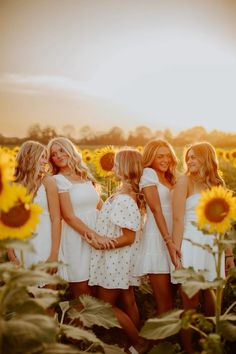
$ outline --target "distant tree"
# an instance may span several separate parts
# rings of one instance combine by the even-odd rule
[[[138,126],[132,131],[130,131],[127,139],[127,143],[130,145],[134,145],[135,146],[140,145],[144,145],[147,141],[153,137],[153,134],[151,129],[145,126]]]
[[[174,142],[175,145],[182,146],[188,144],[194,143],[200,141],[207,140],[207,133],[204,127],[200,126],[196,126],[189,129],[182,131],[175,137]]]
[[[57,134],[55,128],[50,126],[46,126],[46,127],[42,129],[42,135],[41,142],[45,144],[46,144],[50,141],[49,140],[57,136]]]
[[[70,139],[74,138],[75,136],[76,130],[74,126],[70,124],[67,124],[62,127],[63,136],[65,136]]]
[[[42,130],[40,124],[34,124],[32,125],[28,128],[26,137],[29,139],[39,141],[41,141],[42,137]]]

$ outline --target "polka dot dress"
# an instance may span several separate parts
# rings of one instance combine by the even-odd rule
[[[108,289],[117,289],[115,288],[127,289],[132,285],[139,285],[139,278],[133,276],[135,256],[138,251],[138,245],[139,241],[136,233],[135,242],[131,245],[109,250],[92,250],[90,266],[90,274],[89,285],[98,285]],[[96,225],[96,231],[101,235],[114,238],[118,237],[122,235],[122,228],[126,228],[136,232],[140,229],[141,223],[141,216],[138,207],[133,198],[126,194],[119,194],[113,198],[115,199],[109,199],[104,203],[97,220]]]

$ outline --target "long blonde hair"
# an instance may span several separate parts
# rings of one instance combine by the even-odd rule
[[[35,195],[38,189],[41,184],[42,179],[41,168],[40,164],[38,162],[44,152],[47,153],[46,147],[40,143],[35,141],[30,140],[23,143],[20,148],[17,154],[16,158],[17,166],[15,170],[15,182],[24,185],[26,188],[28,193],[32,193],[33,197]]]
[[[125,193],[130,194],[134,193],[137,200],[137,204],[139,208],[141,213],[145,213],[145,203],[143,194],[140,192],[139,185],[140,179],[143,171],[142,162],[142,155],[139,151],[129,147],[125,147],[116,153],[115,158],[115,162],[117,162],[119,167],[118,166],[119,176],[122,183],[117,193]]]
[[[173,148],[172,147],[167,141],[160,139],[155,139],[157,140],[152,140],[147,143],[144,148],[142,161],[143,163],[143,168],[148,167],[152,168],[153,163],[155,158],[157,154],[158,149],[161,147],[165,147],[169,149],[171,156],[171,163],[168,169],[165,173],[165,177],[170,184],[174,185],[176,181],[176,171],[178,160],[175,153]]]
[[[187,159],[189,151],[192,150],[200,163],[200,167],[197,173],[197,177],[200,182],[205,184],[208,188],[219,185],[224,185],[225,183],[223,179],[219,170],[219,165],[215,149],[209,142],[198,142],[187,147],[187,148],[184,154],[184,160],[186,167],[186,174],[190,176],[190,174],[187,168]]]
[[[54,175],[59,173],[60,172],[60,168],[56,166],[52,159],[51,153],[51,149],[54,143],[60,146],[65,152],[68,156],[68,166],[71,170],[71,171],[80,176],[84,179],[92,181],[94,183],[96,182],[89,169],[83,160],[81,155],[77,150],[74,144],[68,139],[64,137],[57,137],[50,140],[47,146],[48,153],[49,159],[49,163],[52,170],[52,174]]]

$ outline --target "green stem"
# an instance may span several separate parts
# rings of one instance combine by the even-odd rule
[[[193,325],[190,324],[189,327],[190,328],[197,332],[202,336],[205,338],[207,338],[207,337],[206,333],[205,333]]]
[[[221,312],[222,299],[223,291],[222,287],[219,284],[216,289],[216,297],[215,310],[216,328],[216,333],[219,333],[219,327]],[[221,278],[221,264],[223,252],[222,246],[219,242],[218,244],[218,253],[216,270],[217,280],[220,280]],[[221,235],[220,234],[219,239],[221,239]]]
[[[223,315],[224,316],[226,316],[231,310],[235,305],[236,307],[236,301],[234,301],[225,312]]]

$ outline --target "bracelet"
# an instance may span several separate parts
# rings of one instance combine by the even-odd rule
[[[225,255],[225,258],[229,258],[233,257],[233,255]]]

